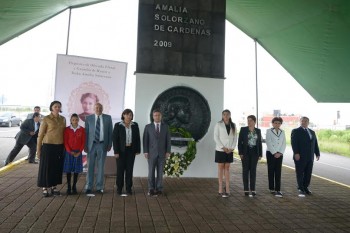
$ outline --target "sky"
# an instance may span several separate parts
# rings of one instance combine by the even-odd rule
[[[68,20],[69,15],[66,11],[22,35],[0,46],[0,105],[3,98],[3,104],[11,105],[48,106],[54,97],[56,58],[57,54],[66,54],[67,42]],[[125,103],[125,107],[133,109],[135,101],[135,81],[137,38],[138,0],[114,0],[72,10],[70,34],[68,48],[68,55],[82,56],[119,61],[128,63]],[[258,45],[258,90],[259,96],[258,115],[272,114],[274,110],[279,110],[283,113],[309,116],[311,122],[324,127],[332,127],[339,110],[341,117],[338,122],[341,125],[350,125],[350,104],[331,103],[318,103],[262,48]],[[226,21],[225,81],[224,108],[230,109],[233,121],[241,121],[246,114],[256,114],[255,75],[255,49],[254,41],[230,23]],[[218,113],[218,121],[221,117],[221,113]]]

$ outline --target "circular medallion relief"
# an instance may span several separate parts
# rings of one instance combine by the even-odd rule
[[[199,92],[194,89],[187,87],[181,86],[177,86],[169,89],[165,91],[158,96],[153,104],[150,114],[151,121],[153,121],[152,116],[152,111],[155,109],[159,109],[163,116],[162,120],[170,126],[170,127],[183,128],[190,132],[195,141],[200,140],[207,132],[210,124],[211,118],[211,114],[209,106],[207,101]]]

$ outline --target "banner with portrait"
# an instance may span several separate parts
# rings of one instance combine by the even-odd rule
[[[84,57],[58,54],[56,65],[56,77],[54,97],[62,103],[62,115],[66,117],[68,126],[70,123],[70,118],[71,114],[76,113],[80,116],[79,124],[85,127],[85,117],[94,113],[94,106],[96,102],[103,104],[103,113],[111,115],[113,124],[120,121],[120,117],[124,107],[124,101],[127,67],[127,63],[122,62]],[[112,149],[107,155],[113,155]]]
[[[123,110],[127,67],[127,63],[122,62],[84,57],[57,54],[57,59],[56,68],[55,99],[60,101],[62,104],[62,115],[66,117],[68,121],[71,114],[76,113],[78,114],[80,119],[79,124],[84,126],[86,116],[94,114],[94,105],[97,101],[103,105],[103,113],[111,115],[114,123],[120,120],[120,117]]]

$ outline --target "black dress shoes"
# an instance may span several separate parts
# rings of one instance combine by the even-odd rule
[[[76,186],[73,186],[72,190],[72,194],[75,195],[77,194],[77,191]]]
[[[306,187],[305,192],[307,195],[311,195],[313,193],[307,188]]]
[[[34,164],[38,164],[38,162],[34,161],[29,161],[28,163]]]
[[[283,196],[283,195],[280,191],[276,191],[275,196],[275,197],[279,197],[282,198]]]
[[[95,197],[95,193],[94,195],[91,189],[86,189],[85,194],[87,195],[85,196],[91,197]]]
[[[299,189],[298,192],[298,196],[301,197],[305,197],[305,194],[304,190]]]
[[[155,192],[152,188],[148,193],[148,195],[152,197],[155,196],[156,197],[157,196],[157,192]]]

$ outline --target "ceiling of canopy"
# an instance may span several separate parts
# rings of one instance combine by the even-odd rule
[[[263,0],[226,0],[226,19],[256,41],[277,60],[314,99],[319,102],[350,102],[350,77],[350,0]],[[1,45],[60,13],[70,8],[76,8],[102,2],[107,0],[12,0],[10,1],[0,1],[0,45]],[[229,40],[225,43],[234,43]]]
[[[227,0],[226,12],[226,19],[243,31],[249,36],[254,39],[271,54],[312,97],[318,102],[339,102],[350,103],[350,41],[350,1],[346,0],[264,0]]]

